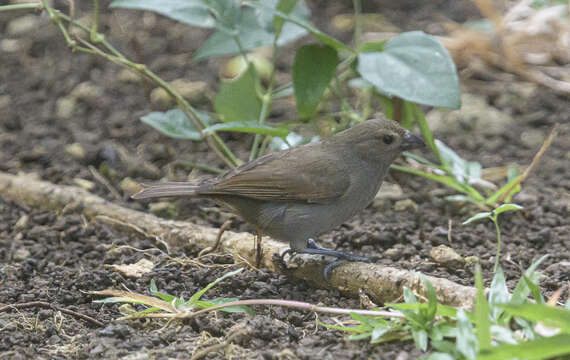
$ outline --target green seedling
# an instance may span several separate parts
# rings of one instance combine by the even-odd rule
[[[193,295],[187,300],[181,297],[159,292],[154,280],[151,280],[150,289],[150,293],[154,296],[149,296],[127,291],[113,290],[94,291],[90,294],[112,296],[101,300],[96,300],[97,303],[118,303],[137,304],[147,306],[143,311],[129,312],[126,318],[135,318],[147,314],[157,312],[177,314],[182,314],[195,311],[199,309],[204,309],[231,302],[237,301],[237,298],[218,298],[210,300],[201,300],[202,296],[209,290],[225,279],[236,275],[243,271],[243,267],[237,270],[224,274]],[[240,305],[235,306],[222,307],[220,310],[228,312],[245,312],[253,316],[253,311],[248,306]]]
[[[424,359],[435,360],[477,360],[546,359],[558,356],[564,358],[570,354],[570,304],[563,308],[529,300],[528,296],[532,294],[534,298],[543,298],[536,284],[541,275],[536,270],[546,257],[544,256],[529,267],[519,281],[512,294],[508,291],[502,269],[498,267],[487,293],[484,287],[480,268],[476,268],[475,279],[476,293],[474,311],[472,312],[439,304],[432,284],[424,277],[427,301],[421,303],[409,289],[404,288],[404,304],[386,304],[387,307],[400,311],[405,317],[388,319],[365,315],[350,316],[357,322],[356,326],[323,325],[328,328],[350,333],[349,340],[370,339],[370,343],[379,343],[387,341],[404,341],[413,340],[416,347],[423,352],[431,351]]]
[[[505,211],[509,211],[520,210],[524,208],[516,204],[504,204],[489,212],[482,212],[475,215],[470,218],[463,223],[463,225],[469,224],[469,223],[483,219],[488,219],[492,221],[495,225],[497,236],[497,251],[495,261],[494,270],[492,271],[496,272],[498,268],[499,260],[501,249],[501,233],[498,221],[498,216]]]

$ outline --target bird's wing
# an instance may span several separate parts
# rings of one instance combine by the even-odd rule
[[[267,155],[232,171],[219,178],[200,193],[205,194],[234,195],[269,201],[296,201],[314,203],[328,203],[342,196],[347,190],[350,184],[350,178],[348,172],[334,154],[329,153],[319,146],[305,146],[301,148],[296,148],[286,151]]]

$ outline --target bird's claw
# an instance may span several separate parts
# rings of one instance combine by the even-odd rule
[[[273,256],[273,260],[282,271],[284,271],[288,270],[284,257],[287,255],[290,255],[290,257],[294,256],[295,252],[292,248],[287,248],[282,254],[274,253]]]

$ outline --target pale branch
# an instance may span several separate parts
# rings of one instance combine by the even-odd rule
[[[185,222],[161,219],[153,215],[130,209],[108,201],[79,187],[58,185],[36,179],[32,176],[16,175],[0,172],[0,196],[29,207],[57,212],[78,211],[91,220],[103,222],[121,232],[131,232],[161,239],[170,247],[177,247],[190,243],[198,250],[214,246],[218,229]],[[287,265],[286,275],[305,280],[318,287],[333,287],[351,296],[358,296],[360,288],[376,303],[393,301],[401,297],[404,284],[419,295],[425,295],[425,287],[419,275],[413,272],[375,264],[359,263],[348,263],[340,266],[334,270],[328,284],[323,278],[323,270],[329,260],[314,256],[303,255],[294,257]],[[472,309],[476,292],[476,288],[460,285],[446,279],[427,276],[437,292],[439,301],[444,304]],[[226,231],[223,235],[219,250],[232,255],[236,262],[255,263],[254,235],[247,233],[238,233]],[[263,256],[260,265],[274,272],[283,272],[272,259],[275,253],[281,254],[289,245],[265,237],[262,243]]]

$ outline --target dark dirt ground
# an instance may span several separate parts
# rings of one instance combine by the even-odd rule
[[[78,214],[41,212],[0,199],[0,305],[42,301],[92,317],[105,324],[100,326],[71,315],[36,307],[0,313],[0,358],[185,358],[243,328],[248,330],[223,352],[211,353],[207,358],[322,359],[412,359],[421,356],[410,341],[372,346],[365,341],[347,342],[345,335],[316,326],[315,314],[274,307],[258,307],[254,318],[244,314],[210,314],[185,322],[166,325],[163,321],[112,322],[120,316],[118,305],[101,305],[85,292],[112,287],[146,293],[153,278],[161,291],[186,298],[227,271],[228,267],[203,268],[170,260],[196,255],[177,248],[170,258],[155,250],[152,240],[131,237],[90,222]],[[203,144],[168,139],[140,122],[137,118],[161,106],[151,104],[148,84],[125,77],[120,67],[93,56],[71,53],[56,29],[45,16],[26,18],[30,27],[19,33],[8,33],[10,23],[30,14],[1,13],[0,24],[0,170],[15,174],[23,171],[58,184],[76,184],[76,178],[93,182],[93,193],[134,209],[147,209],[147,203],[134,203],[121,189],[120,183],[126,176],[140,180],[185,175],[183,168],[171,166],[174,160],[195,161],[222,166]],[[570,101],[544,89],[507,76],[504,81],[479,79],[464,82],[464,91],[482,97],[492,108],[510,115],[515,122],[490,135],[468,125],[455,132],[441,130],[435,134],[467,159],[480,161],[486,168],[514,163],[528,164],[555,122],[561,124],[560,134],[514,201],[526,207],[523,212],[502,214],[503,246],[501,262],[511,289],[526,268],[545,253],[551,256],[540,266],[545,275],[540,285],[546,295],[570,281],[570,141]],[[487,285],[491,279],[496,243],[491,222],[460,226],[474,209],[457,207],[442,199],[450,192],[424,180],[394,173],[388,181],[399,184],[404,192],[399,198],[378,198],[364,212],[320,240],[323,245],[370,256],[378,263],[415,270],[470,286],[473,282],[472,268],[451,269],[436,264],[429,255],[431,248],[440,244],[451,245],[462,257],[479,256]],[[116,10],[105,15],[107,38],[135,60],[146,64],[168,81],[180,78],[217,84],[219,59],[192,65],[187,60],[209,32],[192,29],[160,17]],[[344,297],[335,290],[311,289],[307,284],[262,270],[247,270],[206,294],[210,297],[267,298],[290,299],[340,307],[359,307],[358,299]],[[398,6],[379,1],[369,6],[405,30],[438,30],[434,24],[442,15],[460,21],[479,16],[469,3],[437,1],[415,10],[413,1],[400,2]],[[176,202],[178,218],[219,227],[229,216],[201,200],[182,200]],[[348,7],[321,1],[310,3],[318,26],[346,40],[351,35],[329,28],[330,16],[351,11]],[[155,270],[134,281],[109,269],[104,265],[133,263],[145,257],[153,261]],[[106,168],[110,185],[119,191],[119,199],[95,178],[87,167]],[[245,152],[249,137],[226,136],[231,147]],[[395,202],[407,198],[417,203],[417,210],[394,211]],[[294,109],[275,109],[272,118],[294,117]],[[66,146],[79,142],[86,155],[74,157]],[[452,244],[447,241],[448,219],[453,221]],[[247,226],[238,222],[234,230],[248,230]],[[318,319],[332,324],[331,317],[322,315]],[[137,163],[124,163],[124,153]],[[215,259],[217,263],[228,263],[229,257]],[[284,72],[291,55],[282,59]],[[193,104],[204,107],[207,102],[199,99]],[[64,114],[73,97],[71,113]]]

